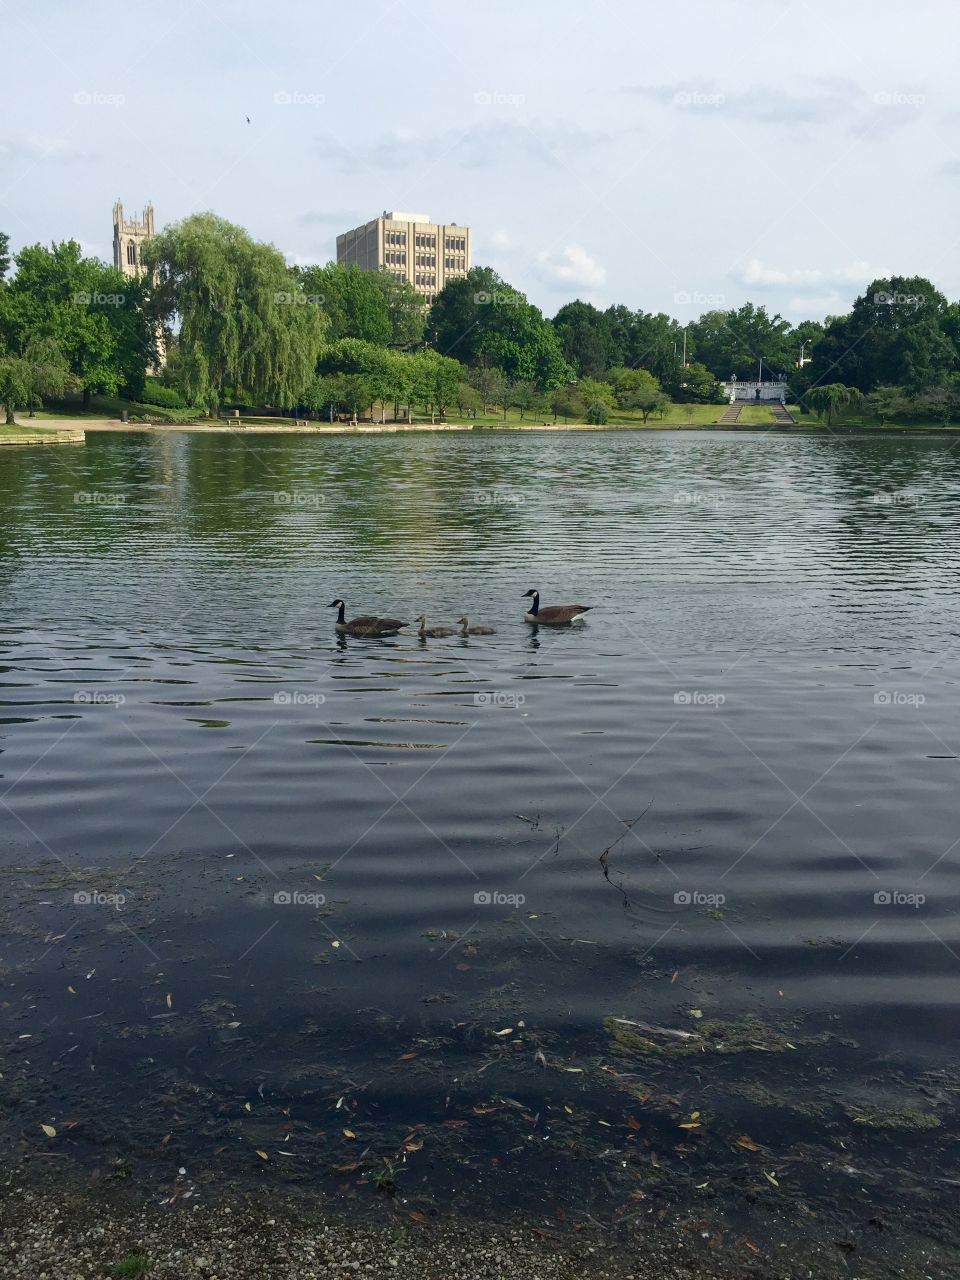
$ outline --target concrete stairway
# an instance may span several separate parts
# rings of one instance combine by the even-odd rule
[[[735,402],[729,404],[717,421],[717,425],[730,425],[735,424],[738,420],[745,401]]]

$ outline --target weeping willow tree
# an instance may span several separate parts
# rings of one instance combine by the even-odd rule
[[[178,327],[176,381],[189,404],[206,404],[216,415],[228,394],[242,401],[288,408],[300,403],[314,372],[327,321],[316,299],[309,298],[275,246],[254,241],[244,230],[210,213],[201,213],[172,225],[144,245],[144,262],[151,275],[153,312],[165,325]]]

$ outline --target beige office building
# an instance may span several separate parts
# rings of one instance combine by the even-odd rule
[[[407,280],[428,304],[448,281],[464,276],[471,267],[470,228],[456,224],[433,224],[429,216],[421,213],[384,211],[383,215],[364,225],[337,236],[337,263],[355,264],[363,270],[388,270],[398,278]]]

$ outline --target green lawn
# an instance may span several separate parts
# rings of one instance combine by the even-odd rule
[[[4,423],[0,423],[0,436],[7,436],[40,435],[45,433],[35,428],[19,422],[14,425],[9,425]]]

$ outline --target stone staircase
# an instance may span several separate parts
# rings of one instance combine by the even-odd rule
[[[717,425],[731,425],[737,422],[744,404],[744,401],[735,402],[729,404],[717,421]]]

